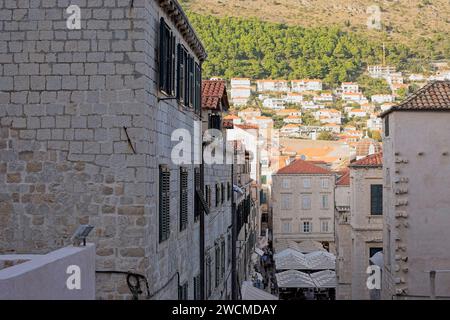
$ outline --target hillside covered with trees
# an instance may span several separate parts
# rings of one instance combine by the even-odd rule
[[[210,16],[204,16],[189,12],[190,21],[206,47],[209,55],[203,69],[205,77],[217,76],[226,78],[246,76],[256,79],[269,78],[284,78],[288,79],[303,78],[323,78],[326,84],[331,85],[344,81],[356,80],[364,71],[368,64],[380,64],[382,55],[382,43],[377,40],[371,40],[360,34],[341,30],[337,26],[307,28],[276,23],[264,22],[255,18],[248,19],[227,17],[221,18]],[[394,65],[400,70],[423,71],[421,66],[426,64],[426,58],[403,44],[387,43],[386,48],[386,59],[387,63]]]

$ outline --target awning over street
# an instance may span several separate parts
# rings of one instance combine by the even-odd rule
[[[281,272],[276,274],[277,284],[279,288],[316,288],[316,286],[309,274],[295,270],[286,270],[288,271]]]
[[[321,289],[332,288],[336,288],[336,273],[330,270],[326,270],[315,272],[310,274],[296,270],[288,270],[276,274],[277,282],[279,288],[316,288]]]
[[[328,269],[335,270],[335,261],[336,259],[334,255],[328,252],[318,251],[305,254],[293,249],[288,248],[279,253],[274,255],[275,265],[277,270],[326,270]]]
[[[252,282],[250,281],[244,281],[242,284],[241,288],[241,292],[242,300],[278,300],[278,297],[258,288],[254,287]]]

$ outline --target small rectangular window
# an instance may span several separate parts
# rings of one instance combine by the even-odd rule
[[[328,209],[329,207],[328,199],[328,195],[321,195],[321,209]]]
[[[302,208],[303,210],[307,210],[311,209],[311,199],[309,195],[304,195],[306,196],[302,196]]]
[[[382,185],[380,184],[374,184],[372,185],[371,186],[370,192],[371,200],[371,215],[382,215],[383,207],[382,192],[383,194]]]
[[[305,179],[303,179],[303,187],[306,188],[311,188],[311,179],[309,178]]]
[[[312,223],[309,221],[305,221],[302,223],[303,229],[303,233],[311,233],[312,231]]]
[[[282,180],[282,188],[285,189],[290,189],[291,185],[291,180],[286,178]]]
[[[389,135],[389,115],[386,115],[384,121],[384,128],[385,136],[388,137]]]
[[[162,17],[160,21],[159,46],[159,87],[160,91],[167,95],[174,96],[175,63],[175,37],[166,23]]]
[[[215,193],[215,206],[218,207],[220,203],[220,184],[216,183],[215,188],[216,188]]]
[[[291,226],[290,222],[282,222],[282,232],[285,233],[291,233]]]
[[[322,189],[327,189],[329,186],[329,179],[325,178],[321,179],[321,185]]]
[[[329,233],[329,220],[321,220],[321,232],[327,233],[328,231]]]

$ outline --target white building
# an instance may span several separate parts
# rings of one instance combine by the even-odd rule
[[[303,98],[304,98],[302,94],[295,92],[289,92],[291,93],[287,93],[286,97],[284,98],[286,102],[286,103],[295,104],[300,104],[303,102]]]
[[[263,106],[266,108],[268,108],[276,110],[284,109],[286,104],[286,102],[284,99],[272,98],[268,98],[263,101]]]
[[[302,117],[300,116],[294,115],[290,115],[283,119],[284,124],[285,123],[289,123],[300,124],[302,123]]]
[[[314,111],[314,115],[315,119],[320,120],[321,123],[328,123],[341,124],[342,116],[341,112],[335,109],[321,109],[315,112]]]
[[[376,130],[381,131],[382,129],[382,119],[376,116],[371,116],[367,121],[367,128],[371,130]]]
[[[314,96],[313,99],[314,102],[332,102],[334,101],[334,97],[332,93],[322,93],[318,96]]]
[[[311,162],[301,160],[297,159],[285,167],[278,170],[276,174],[272,175],[273,186],[272,190],[273,198],[273,233],[274,243],[285,241],[293,241],[298,242],[306,240],[312,240],[320,242],[333,253],[334,251],[334,196],[335,174],[328,170]]]
[[[341,97],[344,101],[349,102],[353,102],[359,104],[369,103],[366,97],[361,93],[357,93],[349,92],[346,93],[342,93]]]
[[[287,80],[257,80],[256,83],[258,92],[288,92],[290,91],[289,84]]]
[[[360,109],[352,109],[352,110],[348,112],[348,116],[351,117],[363,117],[367,116],[367,114],[364,110]]]
[[[232,78],[230,82],[231,84],[231,101],[234,105],[239,106],[246,105],[251,95],[251,84],[250,79],[246,78]]]
[[[450,177],[449,135],[450,129],[450,81],[436,81],[428,84],[403,102],[382,114],[383,122],[383,157],[384,199],[383,214],[384,218],[383,229],[383,254],[384,266],[382,274],[382,299],[426,299],[432,297],[446,299],[450,298],[450,274],[437,271],[435,276],[429,271],[448,270],[450,265],[449,235],[450,221],[449,183]],[[434,277],[434,292],[432,282]]]
[[[391,66],[375,65],[371,65],[373,66],[368,66],[367,70],[370,77],[375,78],[384,78],[388,76],[392,73],[395,73],[396,71],[395,67]]]
[[[372,103],[382,104],[385,103],[389,103],[394,102],[395,99],[393,95],[387,94],[378,94],[376,95],[372,95],[371,98]]]
[[[322,81],[318,79],[303,79],[301,80],[292,80],[291,83],[291,87],[293,92],[316,91],[322,91],[323,86],[322,85]]]
[[[357,83],[351,82],[343,82],[341,85],[342,94],[343,93],[359,93],[359,86]]]

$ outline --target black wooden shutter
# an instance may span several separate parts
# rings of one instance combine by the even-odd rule
[[[170,84],[169,82],[170,88],[170,95],[174,97],[176,93],[175,90],[176,60],[176,38],[174,34],[172,32],[170,40],[171,47],[170,54],[170,62],[169,60],[170,66]]]
[[[167,166],[161,165],[159,171],[159,241],[162,242],[168,239],[170,234],[170,172]]]
[[[180,231],[186,229],[188,222],[188,172],[186,168],[182,167],[181,169],[180,167]]]
[[[189,106],[190,102],[190,89],[189,89],[191,84],[190,83],[189,67],[190,55],[186,52],[184,52],[185,64],[185,85],[184,104],[187,108]]]
[[[200,214],[200,210],[202,210],[200,207],[200,202],[197,195],[196,194],[196,189],[201,187],[200,185],[201,183],[200,178],[200,167],[199,169],[198,167],[194,169],[194,200],[195,198],[194,205],[194,220],[196,220],[199,218]]]
[[[201,110],[201,69],[199,64],[197,63],[195,63],[195,112],[198,114],[200,114]]]
[[[220,198],[219,184],[216,183],[216,184],[215,188],[216,186],[215,199],[215,206],[217,207],[219,205],[220,201],[219,196]]]
[[[225,198],[225,187],[224,183],[221,183],[221,202],[223,205]]]
[[[195,100],[195,88],[196,86],[194,74],[195,62],[193,57],[191,55],[190,57],[189,64],[189,68],[190,86],[189,90],[190,94],[190,100],[189,98],[190,103],[190,107],[196,107],[194,106]]]
[[[371,185],[371,214],[374,215],[382,215],[382,209],[383,205],[382,196],[382,185]]]
[[[225,273],[225,240],[223,239],[221,243],[221,278],[224,279]]]
[[[186,52],[184,48],[181,44],[178,44],[178,56],[177,83],[177,98],[180,102],[184,104],[185,96],[186,77],[185,72],[186,65],[185,62],[185,58]]]

